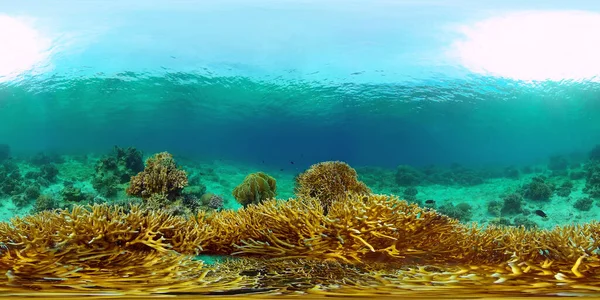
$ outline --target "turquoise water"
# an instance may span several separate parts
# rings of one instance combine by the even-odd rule
[[[371,165],[391,168],[401,164],[423,165],[459,163],[469,165],[492,164],[528,164],[544,162],[550,155],[559,154],[586,153],[600,140],[599,125],[595,117],[600,111],[596,101],[600,86],[594,82],[550,82],[533,84],[475,76],[466,80],[434,78],[433,82],[384,84],[347,83],[343,84],[329,84],[307,80],[255,80],[245,77],[212,77],[188,73],[165,73],[160,75],[121,73],[109,77],[73,78],[58,76],[41,81],[30,79],[2,85],[3,105],[0,117],[6,125],[1,129],[4,142],[10,144],[15,154],[48,150],[67,153],[96,152],[117,145],[134,145],[148,152],[168,150],[175,154],[200,158],[218,158],[287,168],[292,160],[299,171],[318,161],[337,159],[359,166]]]
[[[7,75],[0,85],[2,142],[10,144],[14,154],[47,150],[63,152],[95,152],[116,145],[134,145],[149,152],[168,149],[175,154],[256,162],[282,166],[293,160],[302,169],[317,161],[339,159],[355,165],[395,166],[399,164],[515,164],[540,162],[550,155],[587,151],[598,142],[597,107],[598,82],[587,77],[532,81],[474,73],[448,54],[454,42],[466,39],[457,27],[474,25],[483,20],[529,9],[568,11],[561,2],[548,2],[542,7],[515,3],[477,4],[469,2],[443,3],[378,2],[366,7],[357,0],[339,6],[337,2],[291,2],[287,4],[230,1],[201,5],[191,1],[106,4],[95,14],[86,13],[98,8],[90,4],[66,2],[58,6],[45,3],[33,6],[10,4],[3,7],[4,15],[22,18],[39,33],[39,52],[49,55],[32,69],[13,78]],[[593,12],[595,3],[580,2],[567,8]]]
[[[587,1],[531,3],[511,1],[481,3],[474,1],[286,1],[141,1],[113,2],[68,0],[53,3],[13,2],[0,5],[0,16],[1,38],[8,45],[0,50],[0,221],[78,204],[145,202],[127,191],[132,176],[143,170],[143,161],[164,150],[172,154],[178,166],[187,172],[189,183],[173,203],[215,195],[221,199],[219,211],[240,209],[244,204],[232,193],[250,172],[266,172],[277,181],[277,200],[297,198],[298,175],[319,162],[342,161],[350,165],[373,193],[396,195],[420,206],[431,208],[460,221],[543,229],[561,225],[590,223],[600,218],[598,151],[600,143],[600,63],[596,54],[600,40],[589,33],[600,30],[600,4]],[[114,147],[138,149],[137,167],[125,166]],[[199,259],[216,264],[224,261],[207,253]],[[120,165],[107,173],[111,159]],[[164,211],[179,215],[180,210],[163,207]]]

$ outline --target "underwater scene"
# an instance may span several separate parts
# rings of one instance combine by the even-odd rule
[[[142,299],[160,297],[191,299],[360,298],[364,299],[600,297],[600,34],[600,3],[589,1],[492,1],[225,0],[61,1],[0,1],[0,298],[55,298]]]

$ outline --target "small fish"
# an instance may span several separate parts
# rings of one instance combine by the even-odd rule
[[[430,199],[429,199],[424,202],[427,204],[433,204],[436,202],[434,200]]]
[[[290,161],[290,164],[294,164],[294,162],[292,161]]]
[[[541,217],[546,218],[547,216],[547,214],[541,210],[535,210],[535,212],[534,210],[535,214]]]
[[[280,171],[284,171],[283,167],[282,169],[281,167]]]

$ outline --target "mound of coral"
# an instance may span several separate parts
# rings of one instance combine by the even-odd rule
[[[0,223],[0,269],[6,276],[3,285],[11,284],[13,290],[34,288],[43,291],[56,291],[57,286],[68,285],[75,290],[89,291],[94,289],[128,291],[147,295],[159,293],[190,291],[200,294],[208,294],[213,291],[250,289],[256,292],[263,291],[289,293],[287,283],[297,281],[296,289],[306,293],[317,292],[370,291],[366,283],[387,282],[386,292],[407,294],[409,289],[428,286],[432,293],[443,292],[446,288],[483,290],[485,285],[495,283],[498,290],[533,294],[537,291],[591,291],[600,282],[599,255],[596,251],[600,245],[600,223],[563,227],[550,231],[490,226],[486,228],[461,224],[456,220],[387,195],[347,193],[345,197],[331,203],[327,215],[318,199],[310,197],[300,197],[286,201],[269,200],[235,211],[202,212],[189,218],[132,206],[128,208],[100,205],[42,213],[14,219],[9,223]],[[247,258],[236,262],[227,261],[207,267],[190,255],[213,254]],[[336,285],[325,286],[324,274]],[[298,267],[298,259],[307,261],[302,268]],[[436,281],[437,289],[430,285]],[[290,272],[295,268],[302,272]]]
[[[237,201],[244,206],[247,206],[251,204],[257,204],[276,196],[276,180],[272,177],[262,172],[256,172],[258,173],[249,174],[240,185],[235,188],[232,193]]]
[[[188,181],[186,172],[178,168],[172,155],[167,152],[161,152],[147,159],[145,168],[137,174],[131,177],[129,185],[126,192],[130,195],[138,196],[145,199],[157,194],[163,195],[169,199],[179,196],[184,187],[188,185]]]
[[[165,207],[148,206],[158,195],[165,201],[184,201],[183,190],[187,183],[186,174],[168,153],[160,153],[147,160],[144,170],[131,178],[129,193],[141,197],[144,202],[127,206],[96,205],[41,212],[0,223],[0,273],[0,294],[7,291],[14,295],[29,295],[37,293],[57,293],[79,295],[94,293],[142,296],[161,295],[275,294],[280,295],[337,295],[357,293],[364,296],[386,295],[447,297],[502,294],[517,295],[546,295],[550,293],[595,293],[600,287],[600,223],[557,227],[553,230],[460,223],[456,218],[401,200],[397,196],[374,194],[359,180],[355,170],[342,162],[326,162],[315,165],[297,177],[297,196],[285,201],[274,199],[275,185],[264,172],[247,178],[262,179],[261,184],[249,183],[244,198],[252,200],[239,210],[205,210],[179,215]],[[499,216],[519,212],[522,196],[513,194],[489,207]],[[206,265],[195,255],[216,255],[231,258],[211,265]],[[208,193],[198,201],[218,206],[222,199]],[[273,193],[264,197],[254,194],[259,187]],[[439,209],[467,211],[460,205]],[[526,186],[524,191],[533,191],[532,186]]]
[[[307,170],[296,177],[296,194],[301,197],[312,197],[318,199],[323,207],[325,212],[327,212],[331,204],[339,199],[344,198],[347,192],[352,192],[360,194],[368,194],[372,192],[364,183],[358,180],[358,176],[356,170],[351,167],[346,163],[337,161],[328,161],[313,165]]]

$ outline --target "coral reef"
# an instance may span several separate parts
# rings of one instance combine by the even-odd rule
[[[258,204],[268,199],[270,199],[276,196],[276,180],[272,177],[262,172],[256,172],[246,176],[242,183],[235,187],[232,194],[239,203],[244,206],[247,206],[251,204]]]
[[[133,147],[123,148],[115,146],[111,154],[104,156],[96,162],[95,173],[92,182],[94,189],[102,195],[106,197],[113,197],[118,193],[120,184],[128,183],[133,176],[144,170],[144,164],[142,158],[142,152]]]
[[[37,212],[48,211],[52,210],[57,209],[59,208],[59,204],[51,195],[45,194],[39,195],[36,199],[34,206],[34,211]]]
[[[592,207],[593,203],[593,199],[592,199],[588,197],[584,198],[581,198],[576,201],[573,206],[575,208],[581,211],[589,211]]]
[[[495,217],[500,217],[501,215],[501,210],[503,206],[501,202],[496,200],[491,200],[493,201],[489,201],[487,205],[487,210],[489,214]]]
[[[548,201],[550,198],[553,192],[552,188],[545,182],[545,178],[542,176],[537,176],[539,177],[534,177],[530,183],[523,186],[523,195],[527,198],[532,200],[543,201]]]
[[[155,194],[161,194],[167,199],[172,200],[181,195],[182,189],[188,185],[187,176],[186,172],[178,167],[172,155],[167,152],[162,152],[154,155],[146,160],[146,164],[145,169],[134,176],[132,176],[128,187],[126,191],[128,195],[140,197],[147,200]]]
[[[514,217],[514,226],[516,226],[518,228],[533,229],[538,227],[537,223],[536,223],[530,219],[525,216],[521,215]]]
[[[49,183],[55,183],[57,180],[57,178],[59,171],[56,165],[54,164],[45,164],[40,167],[40,177]]]
[[[520,183],[504,179],[506,169],[470,169],[455,164],[449,169],[413,168],[419,175],[418,187],[411,183],[399,188],[393,171],[374,170],[368,181],[403,196],[404,201],[393,195],[375,194],[359,180],[356,171],[343,162],[326,162],[314,165],[296,178],[296,197],[288,200],[275,199],[275,179],[263,173],[250,174],[247,185],[234,190],[233,194],[244,207],[236,211],[224,208],[223,190],[232,190],[229,185],[222,189],[211,184],[224,181],[208,166],[188,179],[186,172],[178,167],[170,153],[159,153],[148,159],[144,170],[136,163],[139,151],[116,148],[110,159],[103,158],[96,166],[96,176],[114,179],[114,189],[122,189],[123,179],[130,178],[129,194],[140,198],[118,198],[108,204],[81,205],[100,201],[88,193],[87,182],[76,183],[65,181],[64,165],[57,168],[53,161],[44,161],[35,172],[31,164],[9,159],[0,163],[0,193],[20,208],[34,204],[35,215],[16,218],[0,225],[0,273],[7,274],[0,281],[5,290],[22,288],[24,292],[38,291],[43,292],[84,293],[134,290],[137,295],[199,292],[214,296],[217,290],[222,293],[269,290],[279,294],[365,291],[363,295],[406,292],[410,289],[431,293],[438,291],[470,291],[487,288],[524,294],[591,291],[600,289],[599,222],[539,230],[564,215],[550,207],[556,204],[572,206],[584,213],[570,212],[569,220],[593,216],[594,192],[597,188],[594,159],[586,163],[586,197],[579,192],[584,182],[568,179],[579,167],[570,165],[571,175],[562,174],[558,177],[534,177],[518,190]],[[484,226],[460,223],[475,218],[474,210],[481,202],[452,203],[447,199],[461,199],[447,190],[430,192],[439,187],[426,185],[436,183],[465,186],[476,185],[493,178],[513,185],[490,194],[486,185],[475,189],[483,199],[490,199],[486,206],[492,219]],[[198,254],[240,257],[207,267],[193,256]],[[526,207],[524,199],[547,201],[556,192],[553,202],[529,202]],[[130,176],[132,168],[138,168],[138,173]],[[60,178],[51,166],[62,171]],[[378,176],[390,182],[377,182]],[[410,203],[422,201],[425,207]],[[523,175],[525,181],[534,175]],[[281,191],[287,187],[282,180]],[[50,180],[57,183],[48,187]]]
[[[59,155],[55,153],[38,152],[33,156],[29,158],[29,162],[34,165],[37,166],[41,166],[51,164],[60,164],[64,162],[64,159]]]
[[[410,166],[404,165],[399,165],[396,170],[395,180],[398,185],[403,187],[408,186],[412,186],[420,184],[423,180],[425,176],[424,173]]]
[[[569,181],[565,181],[559,186],[556,192],[557,195],[561,197],[568,197],[571,193],[574,187],[573,182]]]
[[[295,193],[300,197],[312,197],[319,200],[326,214],[331,205],[339,199],[344,199],[349,192],[361,194],[368,194],[372,192],[364,183],[358,180],[358,176],[355,170],[346,163],[338,161],[323,162],[313,165],[307,170],[296,177]]]
[[[26,184],[24,182],[17,164],[10,160],[0,163],[0,195],[4,195],[9,196],[16,195],[22,193],[26,188]]]
[[[471,220],[472,214],[472,207],[470,204],[463,202],[460,203],[455,206],[452,202],[449,202],[439,207],[439,212],[452,218],[457,219],[461,221],[467,221]]]
[[[444,168],[433,166],[428,166],[424,168],[418,169],[414,167],[405,165],[398,166],[396,169],[396,183],[400,186],[410,186],[427,184],[450,185],[473,186],[485,183],[487,178],[503,176],[502,174],[498,174],[491,170],[477,170],[465,167],[458,164],[453,164],[448,168]]]
[[[78,203],[82,202],[86,200],[90,200],[90,196],[82,192],[80,188],[74,187],[72,183],[67,183],[62,190],[61,193],[63,200],[67,202],[73,202]]]
[[[418,203],[416,196],[418,194],[418,190],[414,187],[407,187],[403,192],[404,200],[411,202]]]
[[[219,210],[223,208],[224,204],[224,200],[221,196],[211,193],[206,193],[201,197],[200,202],[203,206],[209,209],[215,210]]]
[[[441,291],[470,291],[483,284],[505,292],[534,294],[560,290],[594,291],[600,272],[597,267],[600,256],[596,251],[600,246],[599,223],[559,227],[553,230],[537,230],[525,219],[514,220],[520,227],[464,225],[452,218],[387,195],[348,193],[332,203],[326,216],[320,201],[312,197],[301,197],[285,201],[269,200],[234,211],[224,210],[208,214],[202,211],[192,217],[177,217],[163,211],[153,211],[134,205],[126,209],[118,206],[96,205],[86,208],[76,205],[70,210],[49,211],[14,219],[9,223],[0,223],[0,271],[9,275],[12,286],[45,291],[56,291],[56,281],[76,291],[89,292],[94,289],[126,291],[128,287],[139,296],[164,291],[209,291],[269,287],[280,293],[290,293],[289,284],[298,280],[297,291],[354,291],[376,286],[379,293],[392,283],[396,292],[410,294],[420,286],[419,293]],[[244,259],[219,263],[209,270],[189,255],[214,254],[269,257],[278,260],[260,260]]]
[[[505,196],[502,200],[502,206],[501,211],[500,211],[502,215],[509,215],[518,214],[523,212],[522,203],[523,205],[523,198],[520,194],[516,193],[512,193]]]
[[[586,173],[585,177],[586,181],[583,191],[589,195],[594,198],[600,198],[600,160],[591,160],[586,164],[584,168]]]

